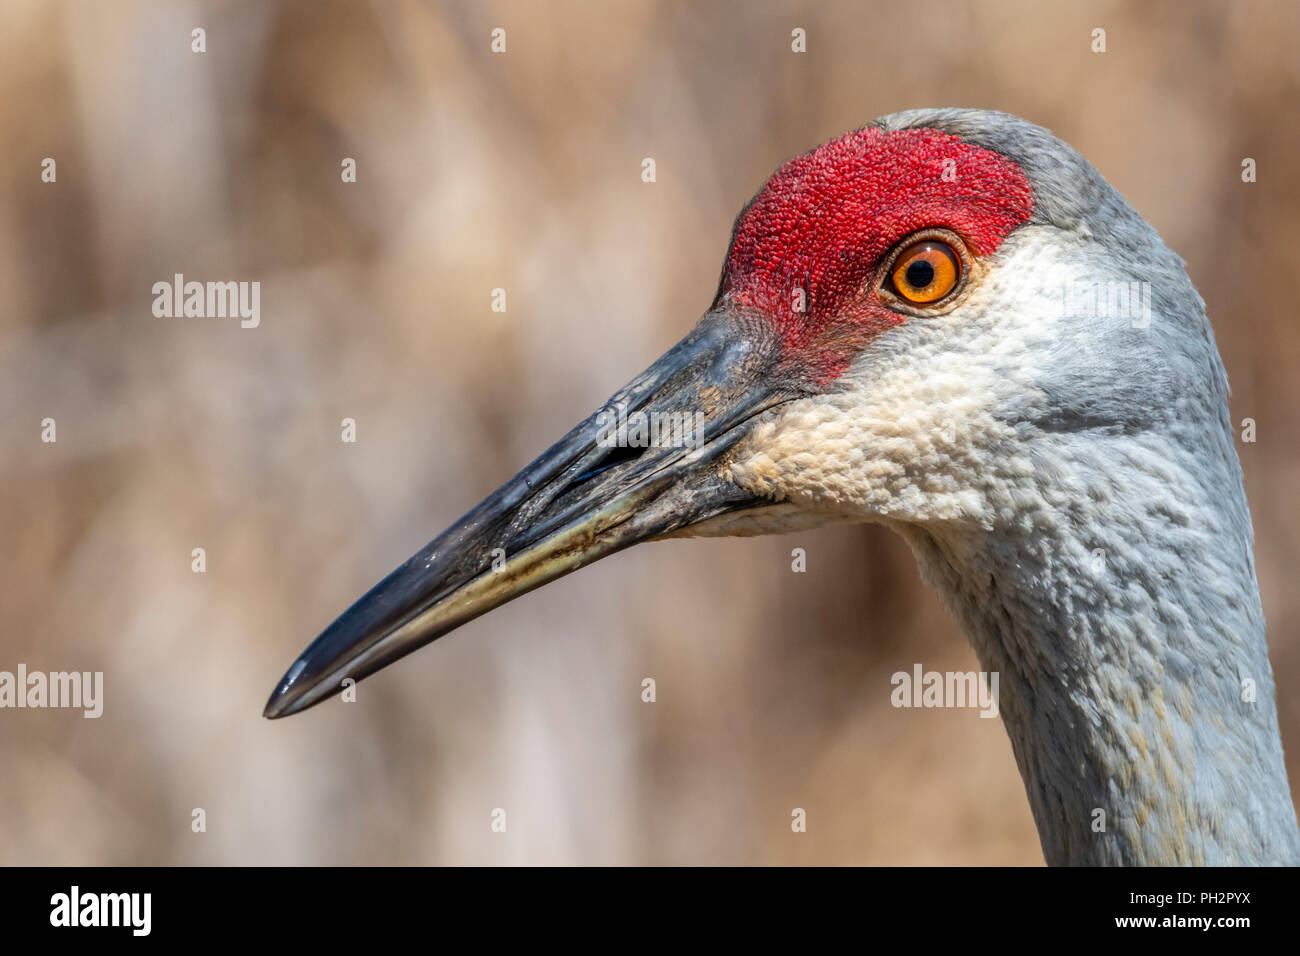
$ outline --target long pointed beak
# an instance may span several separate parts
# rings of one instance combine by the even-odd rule
[[[277,718],[301,711],[340,691],[345,679],[359,680],[467,622],[523,594],[624,548],[727,513],[771,502],[753,497],[724,477],[727,455],[761,412],[793,397],[772,383],[773,345],[730,313],[714,310],[684,339],[522,471],[368,592],[326,629],[288,669],[267,702],[263,716]]]

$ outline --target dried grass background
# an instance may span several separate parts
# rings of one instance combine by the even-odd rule
[[[623,553],[499,610],[360,685],[358,699],[273,724],[259,714],[276,679],[311,638],[351,602],[678,339],[710,303],[734,215],[779,162],[885,113],[923,105],[1008,109],[1054,130],[1091,160],[1184,258],[1208,305],[1233,388],[1232,417],[1257,420],[1259,442],[1239,445],[1257,532],[1256,550],[1293,784],[1300,779],[1300,590],[1294,586],[1300,548],[1300,345],[1295,306],[1300,6],[1290,2],[669,3],[167,2],[4,0],[0,19],[0,669],[104,670],[105,716],[49,710],[0,711],[0,863],[1042,863],[1035,832],[1003,727],[972,712],[892,710],[888,675],[902,668],[975,669],[965,638],[918,578],[907,547],[879,527],[846,527],[777,539],[666,542]],[[153,317],[151,285],[173,275],[262,282],[262,323]],[[489,53],[492,27],[507,28],[508,54]],[[339,442],[342,417],[358,420],[359,443]],[[808,550],[808,574],[790,573],[791,548]],[[357,158],[359,182],[339,182],[343,156]],[[642,677],[658,679],[658,703],[640,703]],[[508,833],[489,832],[493,807],[508,809]],[[508,313],[488,310],[493,287],[508,289]],[[1243,156],[1258,160],[1258,183],[1239,181]],[[1108,30],[1108,53],[1089,52],[1092,28]],[[808,53],[790,53],[792,27],[807,29]],[[58,420],[58,444],[39,442],[44,417]],[[658,183],[639,181],[643,156],[657,159]],[[808,810],[808,833],[790,833],[794,806]],[[44,156],[58,160],[57,184],[39,181]],[[208,573],[190,572],[193,547],[207,549]],[[193,27],[207,30],[207,54],[189,51]],[[190,832],[194,807],[207,811],[207,833]]]

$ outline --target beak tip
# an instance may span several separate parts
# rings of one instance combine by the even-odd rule
[[[283,692],[283,686],[279,686],[268,699],[263,709],[262,716],[268,719],[277,719],[287,715],[288,711],[287,702]]]
[[[264,706],[262,716],[268,719],[276,719],[292,715],[308,706],[307,697],[302,691],[306,688],[295,688],[295,684],[306,668],[307,662],[304,656],[298,659],[279,681]],[[294,693],[295,689],[301,692]]]

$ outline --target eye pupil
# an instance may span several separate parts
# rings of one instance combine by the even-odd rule
[[[934,266],[930,262],[923,260],[918,260],[911,263],[906,269],[905,280],[911,287],[920,289],[929,286],[933,281],[935,274]]]
[[[952,244],[939,238],[923,238],[905,245],[894,255],[885,287],[887,291],[909,303],[922,306],[936,305],[945,299],[957,288],[962,275],[963,261]]]

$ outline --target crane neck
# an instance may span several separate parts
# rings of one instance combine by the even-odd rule
[[[1129,469],[1112,479],[1093,474],[1091,486],[1062,497],[1059,484],[1092,472],[1073,468],[1052,469],[1054,488],[1018,488],[1022,513],[994,529],[900,528],[913,547],[924,576],[941,591],[961,621],[984,669],[1000,673],[1001,712],[1020,768],[1048,864],[1300,864],[1300,840],[1283,757],[1262,611],[1253,566],[1251,530],[1236,457],[1230,446],[1210,464],[1180,468],[1180,456],[1162,448],[1161,469]],[[1091,435],[1073,457],[1115,461],[1097,450],[1103,443]],[[1059,441],[1052,447],[1059,463],[1072,460]]]

